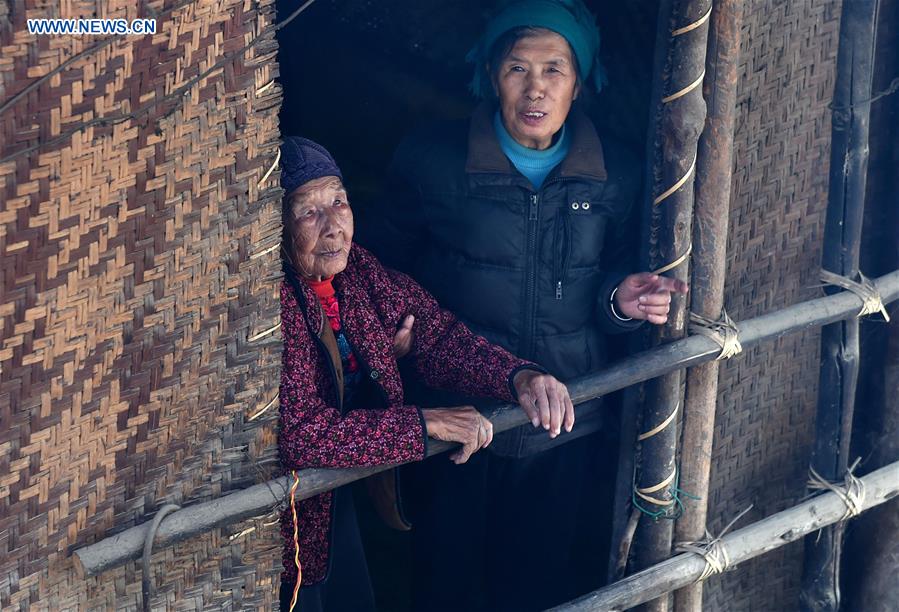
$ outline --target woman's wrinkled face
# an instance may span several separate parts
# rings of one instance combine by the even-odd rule
[[[292,241],[292,256],[294,265],[302,276],[315,280],[321,280],[343,271],[346,266],[353,236],[353,214],[349,205],[346,192],[340,179],[333,175],[312,180],[298,188],[288,196],[290,230]]]
[[[553,31],[543,31],[517,40],[498,68],[491,71],[494,76],[494,87],[499,98],[502,120],[508,132],[516,142],[532,149],[547,149],[552,143],[553,137],[561,129],[578,94],[577,75],[571,48],[565,38]]]

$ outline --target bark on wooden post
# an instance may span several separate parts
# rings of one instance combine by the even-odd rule
[[[734,127],[736,112],[737,66],[739,58],[742,3],[735,0],[718,0],[714,5],[711,17],[704,89],[708,110],[705,127],[699,142],[696,177],[696,195],[691,278],[691,311],[713,320],[718,319],[722,312],[726,267],[726,248],[732,175]],[[686,387],[686,405],[690,407],[683,415],[680,464],[681,483],[694,497],[683,498],[684,513],[675,523],[674,542],[703,540],[707,518],[707,506],[718,381],[718,361],[688,369]],[[697,582],[674,593],[676,611],[700,611],[702,607],[702,583]]]
[[[822,269],[855,279],[859,271],[859,258],[868,158],[868,138],[878,0],[854,0],[842,4],[841,23],[832,119],[832,145],[829,192],[822,261]],[[822,477],[829,480],[841,480],[847,468],[850,437],[859,362],[859,319],[851,319],[822,328],[820,378],[815,443],[811,464]],[[815,611],[838,610],[840,602],[839,572],[844,523],[822,530],[820,537],[808,538],[800,599],[802,609]]]
[[[660,6],[655,71],[654,100],[647,159],[650,166],[648,200],[645,211],[644,242],[648,247],[643,260],[647,267],[687,282],[692,238],[693,193],[697,141],[704,124],[705,104],[701,96],[711,0],[663,0]],[[678,478],[676,466],[677,416],[683,406],[683,371],[677,371],[652,381],[647,385],[638,440],[640,456],[633,501],[644,511],[633,542],[635,563],[638,570],[670,557],[673,531],[672,521],[652,517],[661,514],[671,517],[676,510],[674,499]],[[670,342],[686,335],[686,299],[674,296],[667,325],[653,331],[653,344]],[[667,597],[647,605],[647,609],[667,610]]]

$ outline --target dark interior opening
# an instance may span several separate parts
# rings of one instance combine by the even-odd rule
[[[419,124],[436,120],[466,118],[477,103],[467,88],[474,68],[464,60],[497,3],[471,0],[432,1],[390,0],[375,3],[369,0],[319,0],[279,33],[279,80],[285,93],[280,118],[282,135],[301,135],[322,143],[332,152],[344,172],[357,215],[358,239],[365,243],[365,217],[382,197],[390,197],[380,192],[384,172],[399,141]],[[635,0],[613,3],[587,0],[587,4],[597,17],[602,39],[600,52],[609,81],[601,93],[594,96],[587,110],[602,137],[615,137],[625,142],[642,158],[645,140],[658,2]],[[277,13],[283,18],[296,8],[296,2],[279,0]]]
[[[319,0],[279,33],[279,77],[285,96],[280,116],[282,136],[299,135],[318,141],[333,153],[343,172],[356,218],[356,240],[366,246],[368,219],[377,214],[378,202],[391,195],[382,191],[386,170],[399,142],[421,123],[467,117],[478,103],[467,90],[474,68],[464,60],[498,3],[469,0],[340,0]],[[585,109],[603,138],[615,138],[627,145],[640,160],[644,158],[658,1],[630,0],[615,3],[587,0],[601,30],[601,57],[609,81],[600,94],[592,96]],[[408,610],[409,533],[388,531],[360,502],[360,520],[367,539],[367,554],[381,610]],[[608,551],[597,551],[595,568],[589,569],[604,582]],[[281,20],[298,7],[294,0],[278,0],[278,15]]]

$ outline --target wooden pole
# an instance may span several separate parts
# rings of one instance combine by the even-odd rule
[[[660,5],[655,71],[654,110],[650,120],[652,139],[647,158],[651,168],[645,218],[649,222],[644,234],[647,251],[644,260],[650,270],[664,270],[667,275],[687,282],[692,238],[693,190],[698,137],[704,125],[705,111],[702,88],[711,0],[663,0]],[[642,408],[641,434],[638,438],[639,456],[633,504],[644,513],[637,525],[634,541],[634,559],[636,568],[647,567],[670,556],[673,531],[672,521],[658,518],[672,518],[675,510],[674,498],[678,480],[676,461],[677,445],[677,418],[670,418],[683,408],[683,371],[673,371],[648,383]],[[681,296],[674,296],[667,324],[653,331],[653,344],[663,344],[680,339],[686,334],[687,301]],[[647,610],[667,611],[667,598],[647,606]]]
[[[705,128],[699,140],[696,177],[696,197],[691,280],[691,311],[713,320],[720,318],[724,302],[727,239],[732,172],[734,128],[736,113],[737,72],[743,4],[736,0],[716,0],[711,17],[704,94],[708,107]],[[695,541],[703,538],[706,526],[709,485],[718,384],[718,361],[712,361],[687,371],[685,405],[690,408],[683,413],[680,463],[681,485],[694,496],[683,498],[684,514],[675,522],[674,541]],[[679,612],[700,612],[702,608],[702,583],[695,583],[675,593],[675,609]]]
[[[724,536],[721,541],[727,552],[730,567],[768,552],[842,520],[847,506],[836,493],[828,492]],[[683,553],[569,603],[550,609],[554,612],[576,612],[621,610],[633,607],[676,589],[683,588],[699,578],[706,567],[705,559],[694,553]],[[899,495],[899,461],[862,477],[866,493],[861,507],[862,511],[878,506]]]
[[[899,182],[896,144],[899,140],[899,93],[899,39],[893,34],[899,27],[899,2],[882,2],[878,17],[870,131],[870,147],[861,261],[862,269],[872,274],[899,267],[899,208],[896,204]],[[888,326],[877,320],[862,323],[860,331],[860,375],[856,400],[859,407],[853,425],[851,459],[858,455],[864,456],[864,465],[872,469],[899,460],[899,368],[899,309],[893,304],[890,312],[892,319]],[[844,563],[841,578],[841,608],[845,610],[885,610],[899,601],[899,581],[896,576],[899,559],[899,498],[869,513],[848,527],[842,555],[852,563]]]
[[[822,269],[854,279],[858,273],[868,156],[868,139],[874,60],[878,0],[854,0],[843,4],[842,9],[836,80],[833,103],[830,178],[822,260]],[[841,478],[847,468],[859,362],[859,320],[852,319],[822,328],[820,375],[816,424],[816,434],[811,465],[826,479],[835,480]],[[837,611],[840,603],[840,563],[844,525],[838,524],[822,531],[821,536],[807,539],[800,600],[803,611]]]
[[[655,195],[665,190],[661,159],[661,135],[664,111],[661,99],[666,95],[671,67],[670,25],[677,0],[660,0],[658,12],[655,44],[652,95],[646,154],[646,199],[643,206],[641,269],[656,269],[661,258],[658,245],[661,222],[660,211],[653,203]],[[658,405],[667,398],[660,397],[680,373],[666,374],[667,379],[648,383],[633,391],[631,397],[636,399],[637,409],[634,445],[634,467],[629,498],[633,500],[635,488],[649,489],[668,475],[660,476],[669,460],[673,462],[675,450],[673,432],[667,431],[642,445],[637,436],[641,432],[652,428],[651,421],[660,422],[666,417],[657,415],[665,410]],[[667,521],[647,521],[631,503],[630,513],[639,520],[622,534],[622,545],[628,537],[631,541],[623,547],[622,553],[630,556],[631,565],[641,568],[651,565],[668,552],[660,550],[667,546],[670,551],[672,532]],[[643,347],[657,345],[660,341],[655,330],[642,335]],[[662,489],[656,497],[667,501],[671,499],[670,489]],[[659,612],[667,609],[667,602],[659,602]],[[663,512],[668,508],[654,507],[654,511]],[[625,574],[630,565],[625,557]],[[677,304],[674,304],[673,315],[677,314]]]
[[[853,585],[846,576],[846,592],[843,597],[842,608],[846,610],[885,610],[899,602],[899,582],[896,578],[897,564],[899,560],[899,497],[890,503],[866,515],[853,524],[847,544],[847,557],[853,559],[852,567],[846,574],[854,574],[857,582]],[[882,363],[882,400],[873,405],[881,404],[884,410],[880,419],[874,419],[881,434],[863,446],[870,452],[865,455],[867,461],[874,465],[884,465],[899,459],[899,395],[895,392],[899,387],[899,309],[893,308],[893,319],[884,332],[888,335]]]
[[[710,361],[719,353],[719,346],[705,336],[692,336],[630,357],[598,373],[567,383],[573,402],[579,403],[605,395],[677,369],[682,369]],[[196,504],[170,514],[160,523],[156,538],[157,549],[238,521],[265,513],[284,499],[289,483],[286,476],[225,495],[215,500]],[[862,306],[862,299],[851,293],[843,292],[836,295],[809,300],[772,313],[739,323],[742,345],[747,349],[769,340],[855,316]],[[151,523],[147,522],[127,529],[118,534],[74,551],[75,565],[82,576],[93,576],[140,556]],[[375,468],[333,469],[307,469],[301,471],[297,499],[307,498],[390,468],[390,465]],[[527,417],[515,404],[498,408],[489,416],[497,433],[527,423]],[[899,269],[876,280],[875,285],[885,304],[899,299]],[[429,444],[429,456],[439,453],[455,446],[432,440]]]

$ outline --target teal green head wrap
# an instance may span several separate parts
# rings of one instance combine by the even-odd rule
[[[505,33],[518,27],[537,27],[552,30],[565,38],[574,53],[583,82],[588,82],[591,78],[597,92],[601,90],[605,77],[599,58],[600,36],[594,17],[581,0],[514,0],[503,8],[490,20],[480,40],[467,56],[467,61],[475,65],[475,73],[470,86],[475,96],[482,98],[493,89],[485,66],[492,46]]]

